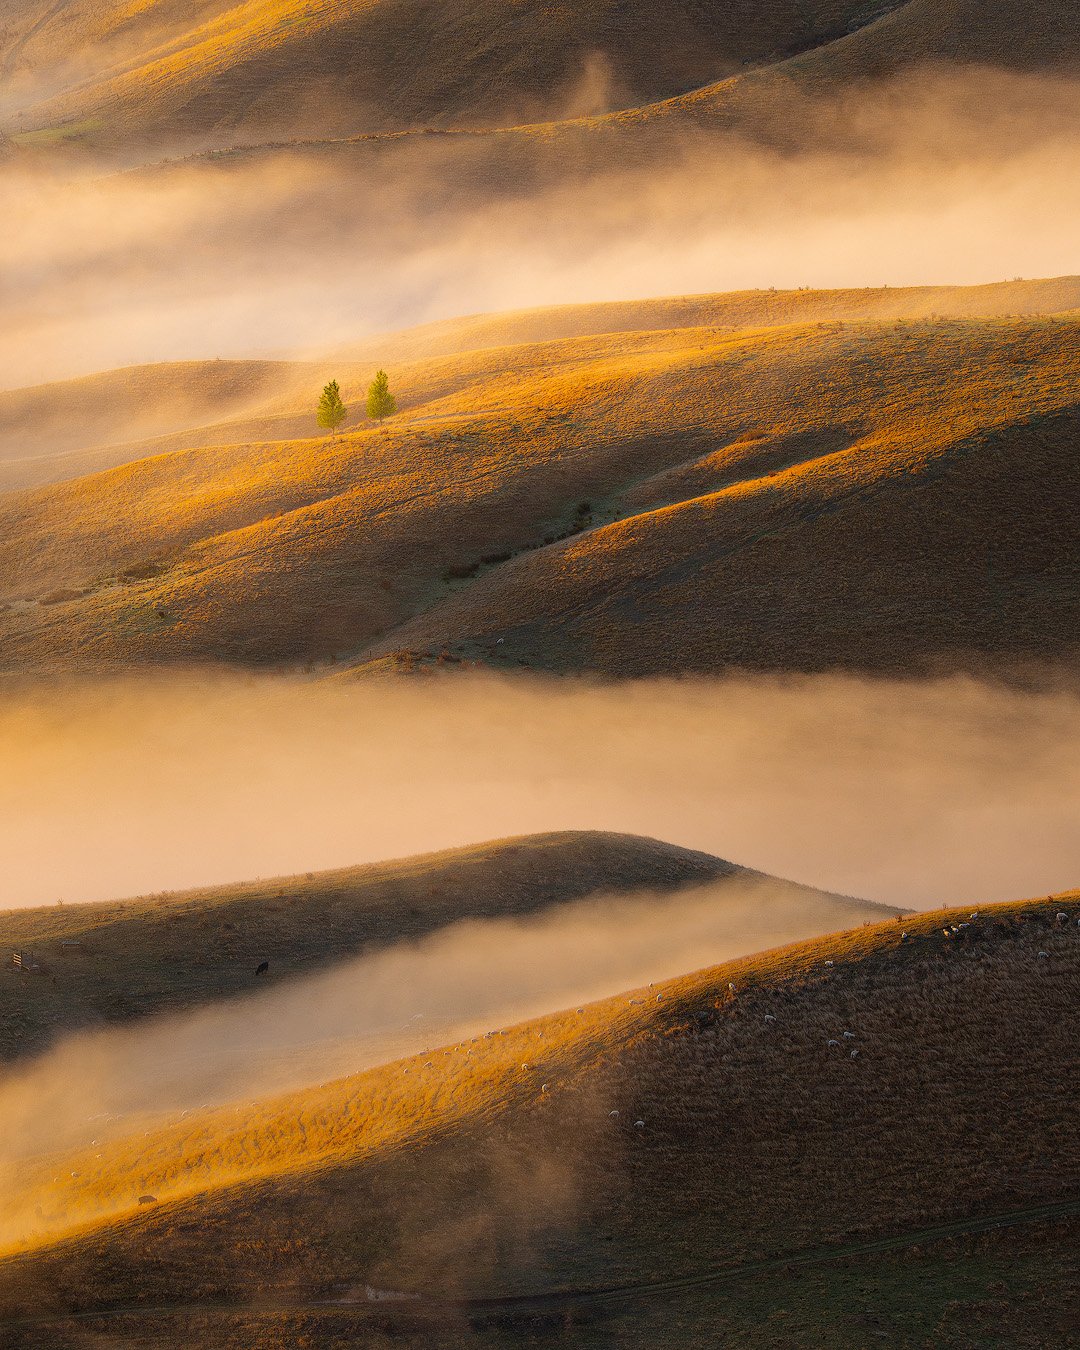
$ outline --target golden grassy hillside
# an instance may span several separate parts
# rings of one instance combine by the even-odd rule
[[[277,395],[301,374],[295,363],[255,361],[201,361],[133,367],[30,388],[0,392],[0,470],[7,469],[15,476],[28,464],[46,455],[60,458],[95,447],[109,447],[189,429],[236,415]]]
[[[352,344],[326,354],[350,362],[417,362],[443,356],[607,334],[698,328],[758,328],[831,321],[887,321],[938,318],[969,318],[1059,314],[1080,307],[1080,276],[1017,280],[972,286],[921,286],[844,289],[756,290],[715,294],[568,305],[455,318]]]
[[[581,150],[601,130],[638,142],[644,127],[709,125],[790,139],[799,108],[797,138],[828,133],[807,111],[806,102],[923,68],[998,69],[1073,74],[1080,58],[1080,21],[1073,6],[1018,0],[774,0],[703,7],[684,0],[660,10],[639,2],[551,6],[532,0],[434,6],[421,0],[281,0],[271,6],[254,0],[232,7],[215,0],[184,7],[162,0],[135,9],[117,2],[56,6],[7,0],[0,12],[0,62],[11,87],[9,121],[16,143],[31,150],[66,143],[135,153],[151,147],[175,150],[309,138],[316,140],[451,127],[525,127],[525,134],[491,142],[489,152],[533,155],[556,133],[563,150]]]
[[[81,479],[0,498],[0,650],[7,671],[121,669],[135,664],[209,662],[325,670],[389,659],[407,667],[431,658],[627,674],[732,668],[918,670],[1070,663],[1075,650],[1077,592],[1073,548],[1080,326],[1074,314],[985,319],[823,320],[740,328],[720,326],[607,333],[431,358],[393,373],[403,411],[380,427],[364,424],[337,439],[244,441],[240,422],[227,443],[166,453]],[[312,415],[296,406],[272,425],[295,436]],[[342,386],[354,404],[371,373]]]
[[[561,306],[450,319],[369,338],[303,360],[182,362],[130,367],[81,378],[0,393],[0,490],[36,486],[83,476],[152,455],[230,443],[304,438],[315,429],[312,408],[329,363],[350,395],[349,427],[364,421],[361,395],[375,366],[389,365],[410,404],[420,405],[457,390],[464,381],[536,364],[537,352],[508,350],[591,336],[697,328],[737,330],[819,322],[1050,315],[1080,309],[1080,276],[1011,281],[975,286],[878,287],[853,290],[768,290]]]
[[[164,1325],[166,1337],[200,1326],[206,1344],[272,1344],[283,1326],[355,1337],[444,1331],[449,1337],[500,1326],[505,1344],[529,1344],[537,1322],[586,1320],[601,1345],[607,1319],[616,1319],[625,1344],[681,1344],[678,1317],[701,1318],[742,1344],[775,1344],[783,1325],[755,1323],[764,1299],[771,1319],[791,1299],[798,1317],[818,1317],[854,1262],[853,1284],[879,1287],[869,1329],[899,1319],[894,1344],[924,1344],[905,1332],[949,1315],[949,1287],[992,1300],[995,1274],[1007,1268],[1011,1250],[999,1236],[981,1245],[969,1233],[986,1220],[1027,1220],[1012,1281],[1050,1295],[1080,1200],[1080,1149],[1071,1015],[1080,978],[1080,892],[1033,901],[919,915],[776,950],[490,1034],[299,1095],[202,1114],[145,1135],[28,1168],[8,1194],[8,1215],[35,1215],[38,1231],[0,1265],[0,1313],[13,1336],[75,1330],[65,1316],[126,1308],[128,1328]],[[903,1270],[933,1282],[932,1246],[952,1234],[958,1284],[938,1270],[935,1308],[903,1294]],[[864,1345],[869,1324],[840,1298],[828,1344]],[[417,1302],[369,1308],[364,1285],[419,1294]],[[259,1320],[246,1342],[229,1339],[231,1316]],[[51,1331],[32,1319],[61,1318]]]
[[[248,993],[327,968],[334,962],[421,937],[460,920],[528,915],[593,894],[661,891],[728,878],[754,879],[758,874],[711,856],[635,836],[584,831],[517,838],[361,867],[112,902],[0,911],[0,943],[6,968],[0,981],[0,1061],[33,1054],[62,1034],[80,1028],[120,1023]],[[30,952],[46,970],[39,976],[18,976],[9,969],[14,950]],[[881,906],[850,900],[851,917],[879,915]],[[266,976],[256,980],[254,968],[265,959],[271,964]],[[825,894],[804,888],[808,904]]]
[[[816,45],[856,27],[876,7],[865,0],[776,0],[705,7],[683,0],[659,10],[638,0],[554,6],[536,0],[430,4],[430,0],[282,0],[180,7],[170,0],[133,8],[120,2],[53,7],[44,2],[37,6],[9,5],[0,55],[10,79],[25,90],[20,130],[61,127],[94,140],[212,145],[300,134],[323,136],[412,127],[506,124],[593,113],[651,102]]]

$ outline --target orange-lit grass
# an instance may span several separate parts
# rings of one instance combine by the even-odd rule
[[[908,325],[807,325],[736,332],[691,329],[570,339],[512,353],[448,357],[402,377],[403,413],[382,428],[352,431],[332,445],[321,439],[216,447],[166,455],[9,499],[0,508],[0,584],[10,597],[47,597],[59,587],[87,591],[59,607],[19,608],[0,616],[10,665],[63,662],[76,646],[83,662],[207,659],[260,663],[303,660],[359,651],[444,595],[446,575],[488,556],[527,553],[570,526],[579,501],[600,502],[609,515],[631,506],[636,485],[697,463],[693,511],[730,522],[735,531],[788,529],[790,509],[841,500],[888,483],[916,486],[974,437],[1008,435],[1072,404],[1080,381],[1080,323],[1029,318]],[[741,485],[738,445],[840,435],[839,448],[761,473],[749,452]],[[620,550],[658,525],[655,510],[556,552],[564,569],[578,566],[577,548]],[[153,557],[169,564],[160,577],[117,586],[110,578]],[[397,645],[423,646],[452,640],[437,617]],[[718,486],[727,483],[723,500],[709,498],[709,455],[731,446]],[[408,406],[412,378],[428,382],[429,402]],[[467,629],[507,622],[494,610],[464,620]]]
[[[890,1213],[911,1223],[980,1203],[1036,1198],[1080,1182],[1080,1138],[1057,1110],[1075,1086],[1056,1059],[1064,1027],[1038,1044],[1032,1038],[1080,975],[1080,941],[1075,922],[1080,891],[1046,899],[981,907],[977,919],[952,909],[913,916],[763,953],[427,1053],[302,1093],[211,1113],[30,1168],[8,1187],[8,1250],[28,1252],[104,1225],[142,1222],[138,1196],[156,1195],[158,1230],[174,1204],[180,1221],[197,1205],[229,1206],[249,1186],[264,1194],[270,1180],[318,1207],[320,1190],[356,1166],[408,1156],[461,1148],[462,1185],[489,1137],[507,1140],[523,1131],[539,1167],[554,1137],[590,1142],[589,1170],[625,1174],[635,1201],[608,1216],[624,1248],[657,1269],[694,1244],[692,1175],[722,1213],[756,1193],[755,1207],[731,1233],[731,1253],[758,1251],[769,1223],[777,1226],[774,1242],[864,1223],[870,1232]],[[1032,1098],[1010,1104],[987,1098],[968,1150],[948,1120],[962,1095],[1000,1092],[1005,1082],[1043,1084],[1046,1111]],[[988,1129],[1011,1114],[1027,1120],[1029,1154],[1053,1147],[1054,1175],[1029,1172]],[[667,1231],[666,1250],[652,1252],[636,1227],[643,1207],[656,1203],[689,1225],[685,1241]],[[835,1185],[831,1214],[791,1210],[819,1163]],[[993,1045],[1001,1007],[970,1003],[971,981],[1008,994],[1012,1044]],[[915,1179],[904,1162],[941,1131],[949,1151],[925,1163],[934,1174]],[[806,1177],[791,1173],[801,1133],[822,1153]],[[702,1129],[715,1111],[724,1164],[702,1152]],[[962,918],[980,935],[973,945],[948,942],[939,930]],[[832,1138],[831,1114],[847,1100],[854,1135]],[[594,1132],[616,1103],[623,1122],[602,1141]],[[1055,931],[1052,916],[1065,907],[1070,926]],[[639,1112],[647,1124],[639,1136],[631,1127]]]

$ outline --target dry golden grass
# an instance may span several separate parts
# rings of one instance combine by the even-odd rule
[[[323,136],[427,126],[508,124],[597,112],[651,102],[825,42],[858,24],[870,8],[865,0],[775,0],[766,5],[703,8],[683,0],[659,11],[645,3],[549,6],[539,0],[394,4],[381,0],[248,0],[238,5],[203,3],[192,10],[161,3],[137,11],[116,0],[39,15],[22,11],[8,17],[9,73],[27,85],[26,128],[95,122],[95,139],[206,144],[300,134]],[[91,43],[101,55],[89,71],[86,56]],[[35,81],[54,96],[33,98]]]
[[[570,339],[697,328],[731,330],[813,323],[1052,315],[1080,309],[1080,277],[1062,277],[971,286],[886,287],[851,290],[770,290],[551,307],[446,320],[345,345],[309,361],[206,361],[137,366],[0,394],[0,489],[36,486],[83,476],[148,456],[224,443],[302,438],[314,431],[312,407],[328,368],[335,370],[353,404],[347,427],[364,421],[361,396],[375,366],[390,365],[408,403],[415,408],[495,373],[560,362],[548,345]]]
[[[284,1295],[309,1299],[369,1282],[439,1297],[630,1283],[671,1277],[833,1243],[849,1243],[1080,1195],[1080,1155],[1072,1017],[1080,973],[1080,892],[1028,902],[920,915],[770,952],[536,1021],[243,1111],[220,1110],[25,1173],[8,1197],[11,1212],[36,1210],[44,1233],[0,1266],[3,1316],[146,1305],[254,1304]],[[941,928],[961,920],[961,940],[946,939]],[[144,1191],[158,1196],[157,1206],[136,1206]]]
[[[790,136],[791,121],[815,99],[924,65],[1072,73],[1080,52],[1080,19],[1071,5],[1033,7],[1029,0],[812,0],[772,0],[767,4],[717,6],[630,4],[550,5],[534,0],[432,6],[417,0],[392,6],[384,0],[253,0],[231,7],[214,0],[196,6],[99,4],[30,9],[9,0],[0,12],[6,73],[23,95],[18,141],[38,149],[48,137],[106,148],[222,146],[305,136],[318,139],[433,127],[518,127],[508,142],[512,154],[532,153],[554,137],[566,149],[579,150],[599,133],[638,139],[643,130],[707,125]]]
[[[1003,318],[807,320],[807,314],[905,306],[926,313],[927,292],[733,298],[710,313],[762,313],[765,326],[721,325],[618,331],[422,359],[394,371],[403,412],[379,429],[364,425],[339,438],[245,442],[238,422],[229,443],[162,454],[82,479],[0,498],[0,637],[7,670],[125,668],[133,664],[209,661],[261,666],[361,664],[397,653],[628,674],[731,668],[915,670],[1069,662],[1079,628],[1073,547],[1080,326],[1074,314]],[[295,434],[311,414],[290,394],[258,424]],[[999,303],[1002,295],[943,293],[945,311]],[[369,368],[342,379],[347,401],[356,401]],[[1029,305],[1047,302],[1038,289],[1008,292]],[[1075,302],[1068,281],[1048,293]],[[597,326],[630,321],[603,310]]]
[[[31,1055],[61,1035],[81,1028],[120,1024],[244,994],[327,968],[334,962],[421,937],[460,920],[527,915],[593,894],[665,891],[728,877],[756,878],[755,873],[701,853],[634,836],[581,831],[522,837],[361,867],[98,904],[63,905],[0,912],[0,945],[6,965],[15,949],[32,953],[47,970],[40,976],[20,976],[5,968],[0,977],[0,1060]],[[253,969],[264,959],[271,963],[266,977],[256,980]],[[807,889],[808,903],[821,894]]]

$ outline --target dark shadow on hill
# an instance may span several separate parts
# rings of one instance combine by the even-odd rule
[[[599,893],[675,890],[745,873],[745,869],[706,854],[635,836],[585,830],[516,838],[385,863],[118,902],[9,911],[0,915],[0,944],[7,966],[0,984],[0,1061],[38,1054],[59,1036],[81,1029],[114,1025],[260,991],[275,983],[309,975],[344,960],[424,937],[461,920],[536,915],[548,908]],[[12,967],[12,952],[24,953],[30,970],[20,973]]]

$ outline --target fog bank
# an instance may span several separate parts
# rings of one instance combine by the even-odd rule
[[[865,917],[887,919],[890,912],[781,884],[735,878],[673,895],[606,896],[558,906],[529,918],[462,921],[416,942],[406,942],[259,993],[126,1028],[72,1035],[35,1061],[0,1073],[0,1176],[16,1176],[21,1159],[89,1145],[201,1107],[254,1100],[320,1083],[558,1009],[679,975],[744,954],[859,924]]]
[[[783,121],[793,143],[756,142],[728,128],[678,121],[567,133],[440,137],[254,152],[150,171],[83,180],[44,160],[9,163],[0,182],[0,210],[10,231],[0,271],[6,318],[0,338],[0,386],[9,388],[130,363],[317,350],[369,333],[459,314],[536,305],[764,287],[960,284],[1076,272],[1080,180],[1074,171],[1080,144],[1077,86],[1067,80],[952,70],[795,104]]]
[[[92,900],[338,867],[541,830],[606,829],[655,836],[825,889],[913,908],[957,900],[995,900],[1067,889],[1080,881],[1080,698],[1070,693],[1023,693],[959,679],[935,682],[865,681],[842,677],[659,681],[620,684],[475,675],[382,682],[310,683],[222,677],[156,678],[7,694],[0,708],[0,893],[4,907]]]

